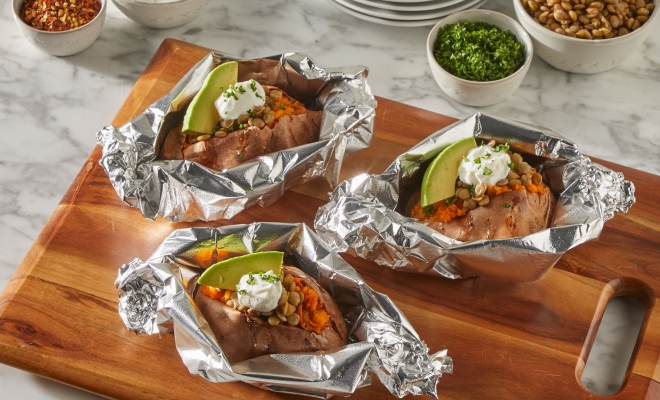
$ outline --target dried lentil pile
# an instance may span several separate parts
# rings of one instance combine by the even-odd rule
[[[606,39],[625,35],[638,29],[647,21],[655,6],[651,0],[521,0],[525,9],[534,20],[548,29],[560,34],[572,37],[591,40]]]
[[[52,0],[26,0],[23,5],[20,15],[24,22],[36,29],[53,32],[60,31],[64,31],[77,28],[86,24],[94,19],[100,11],[102,6],[100,0],[64,0],[60,1]]]

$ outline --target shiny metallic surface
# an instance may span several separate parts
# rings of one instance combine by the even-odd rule
[[[500,119],[479,114],[475,114],[435,133],[399,157],[380,175],[363,174],[341,183],[332,193],[329,203],[319,209],[315,219],[315,228],[320,237],[336,251],[343,251],[401,271],[443,276],[452,279],[467,278],[476,275],[500,280],[524,282],[536,280],[544,276],[567,250],[587,241],[598,238],[605,222],[613,217],[616,212],[626,212],[635,201],[633,184],[618,173],[593,162],[579,153],[575,144],[544,128]],[[527,236],[495,240],[482,240],[464,243],[445,236],[414,219],[406,217],[396,211],[400,194],[413,191],[423,166],[448,145],[469,136],[488,141],[494,139],[501,143],[508,143],[514,151],[544,158],[542,172],[546,175],[550,189],[557,195],[558,200],[549,228]]]
[[[243,60],[215,52],[210,54],[189,71],[171,92],[150,106],[141,114],[120,128],[109,126],[97,133],[97,143],[104,148],[100,162],[119,197],[129,205],[139,209],[146,218],[164,217],[173,222],[181,221],[229,219],[243,210],[257,204],[266,206],[274,202],[289,188],[323,176],[334,187],[337,183],[343,158],[369,146],[372,136],[376,102],[367,80],[368,68],[361,66],[322,69],[308,57],[299,53],[289,53],[256,60]],[[234,60],[238,61],[259,80],[283,88],[294,98],[302,93],[309,98],[304,103],[308,109],[323,110],[319,141],[262,156],[224,171],[214,171],[193,162],[181,160],[158,160],[158,154],[167,134],[184,116],[184,110],[201,87],[206,77],[217,65]]]
[[[243,381],[267,390],[326,398],[334,394],[347,395],[359,388],[370,384],[370,375],[375,374],[393,395],[402,397],[408,394],[426,394],[437,398],[436,385],[442,373],[452,373],[452,361],[445,350],[429,355],[428,349],[403,314],[388,297],[371,289],[353,268],[327,246],[310,228],[302,224],[254,223],[214,228],[191,228],[174,231],[145,262],[137,259],[121,267],[116,284],[119,296],[119,313],[128,329],[141,333],[165,335],[173,330],[177,349],[190,373],[200,375],[212,382]],[[348,346],[321,352],[267,355],[230,365],[207,323],[194,305],[195,277],[222,255],[236,255],[270,250],[284,251],[286,263],[298,267],[313,278],[335,298],[351,333]]]

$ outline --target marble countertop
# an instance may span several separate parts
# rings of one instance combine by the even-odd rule
[[[660,175],[660,25],[656,25],[641,49],[614,70],[596,75],[575,75],[556,70],[536,57],[520,88],[508,100],[493,106],[477,109],[459,104],[447,98],[433,80],[426,60],[425,41],[430,28],[394,28],[368,23],[344,14],[322,0],[213,0],[200,18],[181,27],[165,30],[148,29],[132,22],[110,2],[104,28],[98,40],[87,51],[70,57],[57,58],[41,52],[24,39],[12,20],[11,2],[4,1],[0,9],[0,116],[3,144],[0,148],[0,242],[4,251],[0,263],[0,290],[5,286],[95,145],[95,133],[110,122],[163,39],[170,37],[245,57],[258,57],[296,50],[307,53],[321,66],[361,64],[371,67],[369,79],[374,94],[461,119],[477,111],[547,127],[575,141],[583,153]],[[54,399],[91,399],[95,396],[0,364],[0,387],[5,398]],[[483,7],[515,17],[511,0],[492,0]],[[634,319],[613,318],[602,324],[609,333],[634,326]],[[603,341],[603,363],[618,364],[607,350],[617,346],[615,337],[606,336]],[[635,307],[622,302],[618,308],[629,310]],[[608,382],[590,384],[606,387]]]

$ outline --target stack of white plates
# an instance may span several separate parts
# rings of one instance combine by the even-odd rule
[[[485,4],[488,0],[390,0],[386,1],[380,0],[328,0],[332,5],[349,14],[360,19],[384,25],[409,27],[434,25],[444,17],[462,10],[478,8]]]

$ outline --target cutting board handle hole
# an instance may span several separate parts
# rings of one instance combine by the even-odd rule
[[[600,298],[588,333],[585,340],[576,368],[576,377],[585,390],[593,394],[601,396],[611,396],[625,390],[629,376],[633,368],[652,309],[655,302],[655,296],[652,289],[642,281],[631,278],[619,278],[608,283],[604,288]]]

